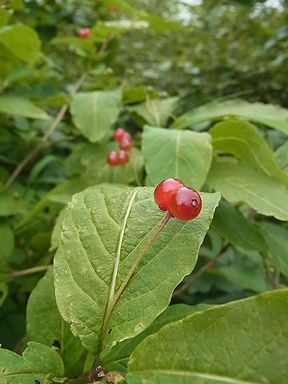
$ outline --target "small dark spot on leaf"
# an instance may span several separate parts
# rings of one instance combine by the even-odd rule
[[[108,335],[109,334],[112,332],[112,328],[111,327],[108,331]]]

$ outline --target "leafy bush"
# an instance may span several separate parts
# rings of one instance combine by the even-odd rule
[[[109,383],[286,383],[288,371],[287,351],[288,201],[288,112],[283,107],[238,99],[216,100],[195,108],[187,108],[184,88],[172,96],[141,82],[123,80],[126,75],[119,66],[128,31],[139,32],[148,28],[155,33],[185,33],[183,25],[147,11],[140,11],[122,0],[92,4],[88,0],[80,9],[77,1],[69,1],[65,7],[55,2],[23,2],[9,1],[0,10],[0,77],[1,81],[0,112],[1,181],[0,200],[0,286],[1,316],[0,383],[85,383],[103,380]],[[203,207],[199,217],[189,222],[166,217],[153,200],[153,189],[162,179],[173,177],[201,191]],[[133,144],[128,164],[111,167],[107,162],[108,152],[117,150],[117,144],[113,138],[115,127],[123,126],[131,135]],[[91,29],[84,38],[78,35],[79,29],[87,26]]]

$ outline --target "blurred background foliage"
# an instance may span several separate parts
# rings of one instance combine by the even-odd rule
[[[288,108],[288,1],[136,0],[125,1],[91,0],[8,0],[0,2],[0,217],[0,299],[4,303],[0,309],[0,335],[3,346],[21,350],[25,333],[25,309],[29,294],[41,277],[41,273],[19,276],[13,272],[27,268],[49,265],[54,256],[59,228],[56,218],[72,194],[92,184],[111,182],[142,186],[146,182],[140,143],[144,123],[155,124],[143,102],[157,100],[163,126],[168,126],[176,116],[209,102],[241,97],[248,101],[278,104]],[[196,271],[175,292],[173,301],[191,304],[202,302],[223,302],[271,289],[287,282],[287,222],[279,224],[274,218],[264,218],[246,205],[235,205],[224,202],[202,246]],[[122,108],[116,125],[122,125],[133,134],[134,151],[125,172],[108,169],[105,162],[106,154],[114,145],[111,141],[112,131],[104,132],[98,143],[91,143],[73,122],[73,116],[68,112],[47,140],[43,138],[60,108],[71,101],[73,86],[84,72],[87,77],[81,92],[122,89]],[[286,135],[282,132],[265,128],[259,135],[264,137],[273,149],[277,149],[277,161],[284,171],[288,167]],[[18,26],[22,24],[31,29],[23,31],[28,46],[14,39],[9,26]],[[9,177],[26,156],[36,150],[36,154],[11,183]],[[91,36],[85,41],[76,35],[82,27],[91,27]],[[210,128],[209,122],[201,120],[197,130]]]

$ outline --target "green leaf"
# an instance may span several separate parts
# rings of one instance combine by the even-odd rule
[[[258,250],[263,251],[266,247],[265,241],[262,234],[255,225],[242,215],[237,208],[226,202],[222,200],[219,205],[215,213],[212,223],[212,229],[216,231],[220,235],[225,238],[229,242],[236,246],[246,250]]]
[[[225,384],[283,384],[287,383],[288,367],[287,347],[288,339],[288,289],[265,293],[261,295],[223,305],[194,314],[164,327],[157,333],[144,340],[136,349],[130,359],[127,380],[128,384],[152,383],[163,384],[191,383],[196,384]]]
[[[5,217],[15,215],[19,213],[20,213],[23,208],[23,203],[19,198],[19,196],[15,196],[11,194],[4,192],[0,192],[0,217]]]
[[[275,224],[269,222],[261,224],[261,228],[264,232],[266,242],[268,246],[268,262],[283,274],[288,276],[288,232],[285,228]]]
[[[19,97],[13,96],[0,96],[0,113],[10,114],[13,115],[26,117],[36,119],[50,119],[46,112],[41,109],[33,104],[32,102],[27,99]]]
[[[210,131],[212,139],[213,148],[222,152],[232,154],[239,159],[266,173],[268,176],[275,177],[281,181],[288,183],[288,175],[284,173],[275,160],[273,152],[267,143],[258,132],[255,126],[243,120],[235,120],[230,119],[215,125]]]
[[[12,12],[10,12],[2,8],[0,8],[0,28],[4,26],[8,23],[9,20],[12,15]]]
[[[173,112],[177,105],[179,98],[177,97],[173,97],[161,100],[153,98],[147,98],[145,102],[129,107],[129,111],[137,113],[139,116],[143,117],[145,121],[149,124],[153,126],[162,127],[166,126],[167,121],[169,117],[171,117]]]
[[[288,172],[288,139],[285,143],[276,150],[275,155],[276,160],[281,168]]]
[[[169,130],[167,129],[145,126],[143,136],[142,149],[146,171],[150,182],[154,185],[158,184],[162,179],[170,177],[178,178],[186,184],[200,189],[204,183],[209,170],[212,158],[212,147],[210,141],[210,135],[206,133],[197,133],[189,131]]]
[[[193,127],[198,124],[205,121],[210,121],[222,119],[226,116],[234,116],[243,118],[254,122],[259,123],[278,130],[285,133],[288,133],[288,110],[276,105],[257,103],[249,103],[242,100],[236,99],[223,102],[216,101],[202,106],[179,117],[172,125],[173,128],[183,129],[184,128]]]
[[[109,133],[117,119],[120,111],[121,103],[121,94],[119,90],[114,91],[98,91],[86,93],[78,93],[73,100],[71,104],[71,111],[73,118],[75,124],[81,132],[89,141],[94,143],[100,140]]]
[[[170,306],[154,320],[154,322],[144,331],[138,335],[130,339],[124,341],[115,345],[107,356],[103,357],[103,363],[106,369],[111,370],[116,370],[121,371],[126,370],[127,365],[129,357],[136,347],[148,336],[157,332],[167,324],[174,322],[187,316],[193,313],[201,311],[207,309],[210,305],[201,304],[192,306],[183,304],[176,304]]]
[[[222,194],[225,199],[232,203],[245,202],[261,214],[269,216],[273,216],[280,220],[288,220],[288,191],[286,187],[278,181],[244,164],[232,162],[228,159],[215,159],[208,177],[207,182],[209,186]]]
[[[259,293],[266,291],[270,288],[269,287],[266,280],[266,276],[262,258],[257,252],[253,252],[252,255],[242,254],[238,252],[232,252],[234,254],[230,261],[225,265],[221,265],[217,268],[217,272],[224,276],[228,280],[237,285],[243,289],[250,290]]]
[[[6,26],[0,29],[0,45],[2,45],[6,48],[15,56],[19,59],[28,62],[33,62],[37,59],[40,52],[41,45],[37,34],[32,28],[22,25],[19,24],[11,26]]]
[[[62,360],[59,354],[55,350],[37,342],[29,342],[28,346],[21,356],[11,351],[0,349],[0,359],[2,367],[0,371],[0,384],[7,384],[17,383],[26,384],[34,384],[35,380],[40,380],[44,384],[51,383],[52,378],[64,376],[64,369]]]
[[[27,326],[28,340],[41,343],[51,347],[56,344],[62,357],[64,363],[66,376],[74,377],[81,374],[85,358],[87,352],[83,347],[79,339],[74,336],[71,332],[68,324],[64,322],[58,310],[56,303],[54,288],[53,273],[52,269],[49,269],[44,277],[40,280],[30,296],[27,306]]]
[[[182,222],[171,219],[155,241],[141,257],[141,253],[164,216],[153,201],[153,188],[123,188],[110,185],[91,188],[73,196],[72,202],[68,204],[63,222],[61,240],[54,260],[55,268],[55,287],[57,304],[62,316],[71,326],[72,332],[79,336],[84,346],[93,353],[103,351],[108,352],[115,343],[139,334],[167,307],[173,290],[182,279],[193,270],[199,249],[212,218],[214,210],[219,200],[219,194],[202,194],[203,202],[203,210],[198,218],[189,222]]]

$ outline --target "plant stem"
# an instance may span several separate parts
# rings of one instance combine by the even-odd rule
[[[176,288],[174,292],[172,297],[174,298],[178,296],[195,283],[205,272],[213,267],[218,260],[224,253],[223,249],[218,255],[211,260],[209,261],[200,268],[192,277],[189,281],[183,284],[178,288]]]
[[[110,305],[107,309],[106,314],[103,325],[103,330],[99,341],[98,356],[98,360],[103,348],[103,344],[111,314],[119,298],[123,292],[137,268],[142,258],[152,243],[158,236],[165,226],[171,217],[170,213],[168,211],[159,224],[155,231],[145,244],[144,246],[136,258],[124,280],[121,284],[119,288],[116,292]],[[96,362],[99,364],[99,361]]]
[[[58,113],[55,118],[46,132],[43,136],[39,145],[33,150],[25,156],[22,160],[17,166],[12,173],[5,184],[5,188],[8,188],[15,180],[27,165],[29,163],[34,159],[43,148],[49,139],[52,134],[64,117],[69,107],[69,104],[64,104],[60,109]],[[74,96],[81,86],[86,79],[87,75],[88,74],[84,73],[80,77],[74,86],[72,90],[69,95],[70,97]]]
[[[48,270],[49,266],[36,266],[38,267],[34,267],[22,270],[16,271],[12,271],[10,274],[10,275],[13,279],[15,277],[27,275],[44,271]]]
[[[163,218],[158,227],[151,237],[150,237],[137,257],[134,262],[132,266],[121,285],[120,286],[114,297],[114,298],[112,305],[114,307],[119,298],[122,293],[126,287],[129,281],[136,270],[142,258],[152,243],[158,236],[159,234],[163,229],[171,217],[171,216],[168,210],[166,214]]]

